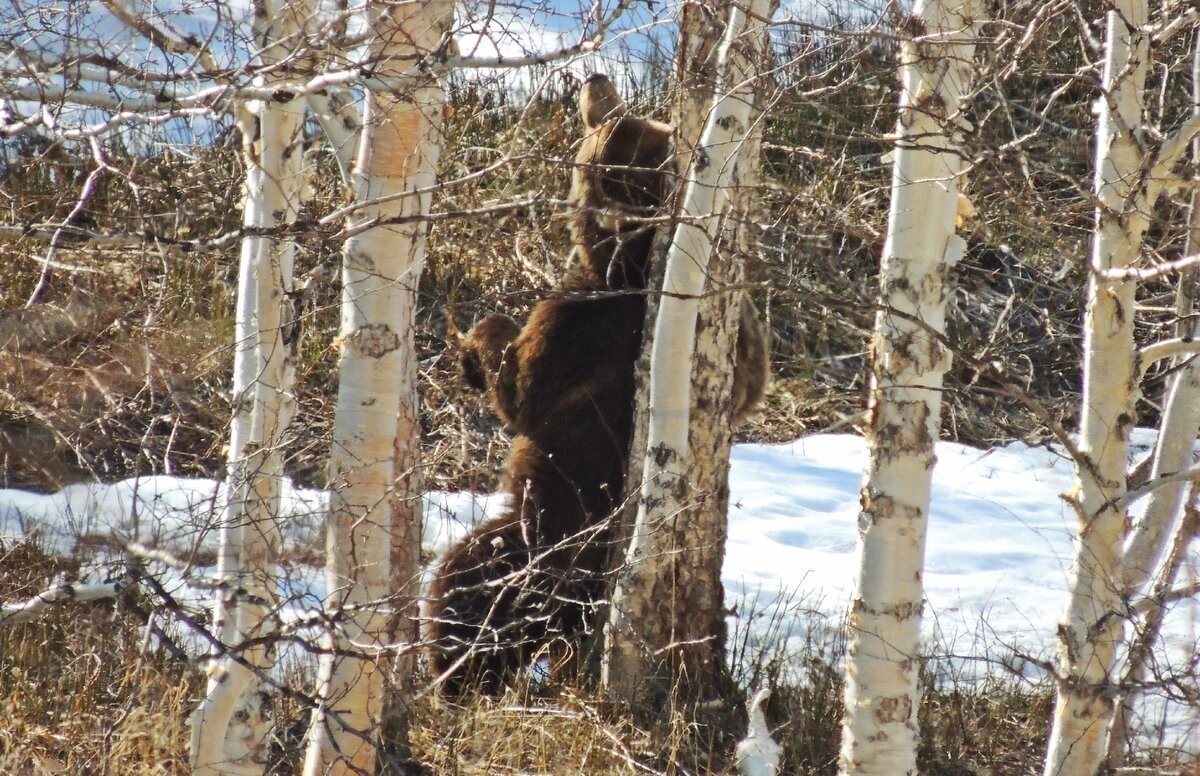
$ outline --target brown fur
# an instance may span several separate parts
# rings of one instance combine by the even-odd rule
[[[475,325],[462,342],[463,374],[469,384],[486,389],[499,415],[515,434],[504,484],[512,500],[507,512],[480,525],[448,552],[435,576],[430,595],[431,666],[453,692],[470,682],[492,691],[552,641],[573,642],[593,621],[592,611],[603,596],[609,542],[608,518],[620,501],[632,426],[636,361],[640,354],[646,306],[643,293],[608,294],[584,298],[559,298],[540,301],[522,329],[508,316],[490,315]],[[565,291],[643,291],[654,231],[643,220],[658,214],[672,168],[669,125],[629,116],[607,77],[594,76],[584,85],[580,105],[588,132],[579,149],[571,195],[575,263],[561,283]],[[766,349],[752,304],[744,306],[735,366],[735,418],[740,421],[760,399],[766,379]]]

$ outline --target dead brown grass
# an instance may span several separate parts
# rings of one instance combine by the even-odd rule
[[[481,698],[467,707],[431,703],[413,741],[416,750],[424,753],[424,759],[435,773],[457,776],[536,773],[555,774],[603,773],[619,776],[645,773],[645,750],[651,746],[646,736],[619,721],[605,721],[592,705],[571,696],[551,701],[511,693],[499,699]]]
[[[203,692],[204,678],[196,663],[177,659],[158,641],[146,639],[143,618],[152,601],[142,600],[61,605],[34,622],[0,629],[0,774],[187,774],[188,717]],[[427,692],[417,701],[411,738],[413,758],[429,773],[450,776],[483,776],[492,774],[713,776],[732,773],[731,752],[746,723],[736,691],[722,705],[674,709],[649,729],[597,701],[589,691],[569,683],[536,687],[520,683],[500,697],[471,696],[454,703]],[[1039,771],[1052,702],[1051,687],[1008,678],[999,668],[984,681],[967,681],[946,673],[923,672],[921,770],[935,776],[1014,775]],[[844,638],[820,616],[797,611],[793,628],[812,635],[800,642],[769,639],[754,652],[738,649],[739,681],[773,688],[766,716],[784,750],[784,773],[800,776],[831,776],[837,772]],[[27,544],[0,548],[0,600],[20,600],[41,591],[55,578],[74,575],[74,567]],[[299,766],[307,709],[287,699],[279,707],[272,774],[293,774]],[[1138,752],[1136,762],[1168,772],[1186,767],[1175,753]]]
[[[192,667],[174,660],[142,635],[142,619],[127,607],[103,603],[57,607],[36,621],[0,628],[0,705],[4,720],[0,727],[0,772],[11,774],[186,774],[186,711],[194,704],[201,677]],[[18,600],[42,591],[61,573],[71,574],[75,569],[27,544],[0,548],[0,595],[5,601]]]

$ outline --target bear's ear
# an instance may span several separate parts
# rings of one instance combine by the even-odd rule
[[[625,115],[628,109],[610,79],[602,74],[596,73],[589,76],[581,89],[579,99],[580,110],[586,129],[597,129],[608,119]]]

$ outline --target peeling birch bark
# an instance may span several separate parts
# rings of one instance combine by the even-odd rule
[[[958,152],[962,105],[969,95],[976,37],[984,10],[979,2],[920,1],[901,27],[910,38],[903,44],[901,59],[902,88],[892,182],[888,234],[882,257],[880,311],[875,322],[870,400],[870,458],[862,489],[859,523],[859,570],[849,616],[850,643],[846,666],[845,708],[839,766],[841,774],[916,775],[919,635],[923,601],[923,565],[935,446],[940,434],[941,389],[950,358],[938,337],[944,332],[948,273],[961,256],[966,244],[955,232],[962,162]]]
[[[1122,635],[1123,549],[1127,513],[1117,502],[1125,492],[1128,435],[1135,422],[1136,368],[1133,322],[1136,281],[1111,279],[1107,272],[1136,265],[1148,216],[1143,193],[1135,190],[1143,160],[1138,141],[1149,52],[1148,34],[1143,31],[1149,16],[1146,2],[1120,0],[1107,15],[1106,55],[1102,83],[1105,96],[1099,104],[1095,189],[1098,202],[1084,328],[1084,377],[1080,448],[1086,459],[1078,465],[1076,503],[1080,524],[1072,568],[1068,609],[1058,629],[1058,693],[1045,769],[1046,776],[1093,776],[1106,753],[1106,731],[1113,711],[1112,672]]]
[[[1123,554],[1126,600],[1143,595],[1150,608],[1139,629],[1129,624],[1131,642],[1125,662],[1123,678],[1108,733],[1106,768],[1122,768],[1128,751],[1129,725],[1138,691],[1149,670],[1150,660],[1167,608],[1162,599],[1172,589],[1197,528],[1195,513],[1196,484],[1182,480],[1154,489],[1141,516],[1126,539]],[[1194,463],[1194,445],[1200,425],[1200,359],[1194,356],[1177,358],[1177,371],[1170,380],[1151,467],[1149,482],[1189,469]],[[1200,335],[1200,326],[1187,320],[1194,308],[1195,267],[1180,272],[1176,299],[1180,340],[1192,341]],[[1187,237],[1182,253],[1185,258],[1200,252],[1200,194],[1193,192],[1189,208]],[[1200,44],[1193,44],[1192,77],[1192,115],[1200,115]],[[1192,170],[1200,169],[1200,141],[1192,140]],[[1184,487],[1191,487],[1191,503],[1184,506]],[[1169,544],[1170,552],[1162,557]]]
[[[667,255],[664,288],[653,333],[650,379],[650,415],[641,485],[641,500],[624,563],[614,589],[602,668],[602,683],[610,697],[632,703],[669,689],[675,677],[658,675],[667,663],[663,651],[680,650],[695,642],[691,628],[685,633],[675,618],[642,616],[657,604],[674,600],[674,590],[705,585],[705,580],[693,577],[704,572],[675,559],[689,545],[724,537],[693,536],[686,514],[694,495],[689,487],[690,467],[695,463],[689,448],[691,383],[675,376],[692,373],[695,352],[698,299],[703,290],[711,254],[729,198],[729,186],[742,159],[743,147],[750,128],[752,85],[736,79],[730,67],[731,52],[739,35],[750,41],[761,40],[770,0],[754,0],[746,11],[734,5],[716,64],[723,81],[691,164],[680,210],[683,221],[676,229]]]
[[[374,773],[379,756],[385,703],[384,682],[388,658],[414,645],[392,643],[392,635],[415,632],[403,620],[414,620],[419,536],[414,495],[422,492],[416,458],[416,360],[413,328],[417,286],[423,264],[428,223],[411,217],[429,213],[442,141],[443,92],[435,77],[412,62],[436,53],[453,17],[453,3],[437,0],[423,4],[368,5],[372,37],[369,56],[378,75],[402,85],[393,93],[369,92],[356,159],[354,196],[365,205],[354,213],[352,225],[373,224],[345,242],[343,258],[341,369],[330,470],[333,509],[326,528],[328,593],[326,607],[338,625],[325,641],[332,653],[321,661],[318,692],[322,704],[314,713],[304,774]],[[402,224],[379,224],[379,220],[400,217]]]
[[[214,610],[214,630],[223,646],[236,649],[243,639],[263,637],[275,628],[270,617],[279,588],[276,578],[282,534],[279,525],[283,435],[294,413],[295,320],[289,292],[294,288],[294,241],[248,236],[242,243],[235,333],[234,404],[229,450],[227,500],[221,519],[217,575],[220,584]],[[247,665],[219,653],[211,660],[206,698],[193,714],[191,750],[193,774],[262,774],[267,759],[266,742],[271,722],[256,681],[258,671],[270,671],[274,654],[262,643],[238,652]],[[247,173],[243,221],[247,227],[270,228],[298,217],[302,172],[303,99],[279,103],[253,102],[244,108],[240,122]],[[307,3],[297,0],[290,3],[263,2],[256,5],[254,26],[264,64],[288,56],[278,40],[297,34],[309,14]]]

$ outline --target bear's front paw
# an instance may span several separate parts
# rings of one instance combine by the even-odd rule
[[[463,379],[470,386],[479,390],[485,390],[493,383],[503,361],[507,348],[520,332],[520,328],[514,320],[507,316],[499,314],[491,314],[480,321],[466,334],[461,343],[461,353],[460,360]]]

